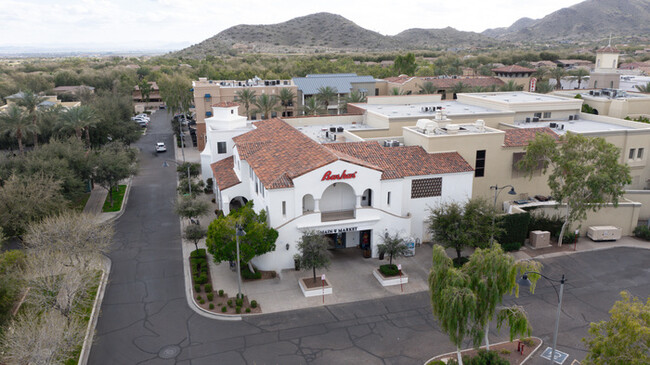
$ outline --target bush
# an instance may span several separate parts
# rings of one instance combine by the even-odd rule
[[[214,293],[211,292],[207,294],[207,300],[209,301],[213,301],[214,297]]]
[[[231,299],[230,298],[227,302],[227,304],[229,307],[233,307],[233,303]]]
[[[241,313],[241,306],[237,306],[236,309],[236,313],[239,314]]]
[[[239,307],[243,306],[243,299],[239,298],[235,300],[236,307],[237,306]]]
[[[527,231],[539,230],[546,231],[550,232],[552,238],[557,239],[559,236],[563,222],[562,218],[557,215],[550,217],[543,213],[539,214],[531,214],[530,219],[530,223]]]
[[[513,242],[509,243],[505,243],[501,245],[504,251],[509,252],[513,251],[517,251],[521,248],[522,244],[518,242]]]
[[[564,236],[563,237],[563,243],[572,243],[576,241],[577,235],[573,232],[565,232]]]
[[[224,295],[224,290],[220,289],[218,292],[219,297],[223,297]]]
[[[213,288],[212,289],[212,285],[208,283],[209,284],[205,284],[204,289],[206,293],[211,293]]]
[[[245,312],[247,313],[251,313],[251,308],[246,308]]]
[[[253,308],[257,308],[258,304],[256,300],[252,300],[250,303],[250,306]]]
[[[206,249],[201,248],[201,249],[196,250],[192,251],[190,257],[193,258],[207,258],[207,256]]]
[[[196,298],[197,302],[198,301],[202,300],[202,296],[201,295],[197,295]]]
[[[202,274],[197,277],[195,277],[195,283],[200,284],[204,284],[208,282],[208,279],[206,274],[204,273],[200,273]]]
[[[221,310],[224,314],[227,310],[227,307],[226,306],[222,306]]]
[[[219,209],[215,209],[215,215],[218,217],[216,218],[223,217],[224,215],[223,211]]]
[[[383,275],[387,277],[399,275],[399,271],[397,265],[393,264],[385,264],[380,266],[379,270],[382,274]]]
[[[201,292],[201,286],[200,284],[196,284],[195,283],[194,288],[197,293],[200,292]]]
[[[213,310],[215,306],[213,305],[215,304],[211,303],[209,305],[209,309],[212,310]]]
[[[650,227],[649,227],[645,225],[640,225],[635,228],[633,232],[636,237],[641,238],[646,240],[650,240]]]
[[[261,279],[261,272],[257,271],[255,273],[251,272],[247,266],[245,266],[241,268],[242,279],[243,278],[248,280],[252,280]]]
[[[201,305],[205,303],[204,299],[202,297],[199,301],[199,302]]]
[[[500,243],[505,251],[515,251],[519,249],[523,245],[528,234],[531,217],[530,213],[526,212],[524,213],[503,215],[499,220],[499,226],[503,228],[503,232],[495,240]],[[506,247],[512,248],[510,250]]]
[[[483,349],[480,349],[475,357],[463,356],[463,363],[469,365],[509,365],[509,362],[504,359],[500,358],[498,353],[495,351],[487,351]],[[455,358],[451,358],[447,363],[447,365],[456,365],[458,364]]]

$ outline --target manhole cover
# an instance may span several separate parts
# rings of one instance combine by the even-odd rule
[[[181,350],[180,346],[175,345],[169,345],[162,348],[161,348],[157,356],[163,359],[170,359],[174,358],[180,354]]]

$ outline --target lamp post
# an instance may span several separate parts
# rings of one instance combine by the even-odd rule
[[[240,247],[239,245],[240,237],[245,235],[246,233],[243,229],[239,223],[236,223],[236,247],[237,259],[237,263],[236,267],[237,267],[238,289],[238,294],[237,299],[243,298],[241,291],[241,282],[240,259]]]
[[[190,168],[191,164],[187,164],[187,171],[188,187],[189,193],[191,196],[191,179]],[[182,165],[179,162],[171,160],[165,160],[162,165],[163,167],[167,167],[169,166],[168,162],[172,162],[178,166]],[[185,164],[185,162],[182,163]]]
[[[494,190],[494,198],[493,207],[495,211],[493,215],[492,216],[492,230],[490,240],[490,246],[492,246],[494,237],[493,238],[495,226],[496,206],[498,196],[502,190],[508,187],[512,188],[509,190],[508,194],[511,195],[515,195],[517,194],[513,186],[511,185],[507,185],[499,187],[498,185],[494,185],[489,187],[491,188],[489,189]]]
[[[563,274],[560,280],[555,280],[548,277],[538,272],[528,271],[523,274],[521,278],[517,280],[518,284],[523,287],[530,287],[531,283],[528,278],[528,274],[531,273],[539,275],[549,281],[555,290],[558,295],[558,304],[556,320],[553,340],[553,344],[551,356],[550,364],[553,365],[555,357],[560,318],[563,295],[563,291],[565,282],[566,282],[565,275]],[[558,282],[560,283],[560,290],[558,294],[554,284]]]

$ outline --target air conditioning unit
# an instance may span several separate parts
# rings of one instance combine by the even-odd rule
[[[550,129],[551,128],[555,128],[557,127],[557,123],[553,123],[553,122],[549,124]]]
[[[391,143],[391,147],[396,147],[400,146],[400,142],[397,140],[392,140]]]
[[[537,117],[533,117],[532,122],[539,122],[539,118]]]
[[[574,115],[574,120],[578,120],[579,118],[579,114],[575,114],[577,115]]]
[[[392,143],[392,141],[388,140],[384,140],[383,142],[383,146],[386,147],[391,147]]]
[[[526,117],[528,118],[525,118],[525,123],[530,123],[531,122],[531,118],[530,117]]]
[[[448,124],[446,127],[447,133],[450,134],[456,134],[459,132],[460,128],[460,126],[456,124]]]
[[[571,121],[573,120],[573,115],[569,115],[569,119],[568,117],[569,121]]]
[[[621,238],[621,228],[612,226],[588,226],[587,236],[594,241],[617,240]]]

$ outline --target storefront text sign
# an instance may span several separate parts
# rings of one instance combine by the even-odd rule
[[[346,173],[346,170],[343,170],[343,172],[339,174],[332,174],[332,171],[327,170],[323,176],[321,181],[332,180],[337,180],[352,179],[356,178],[356,171],[352,173]]]
[[[330,229],[318,230],[317,232],[321,234],[329,234],[338,233],[349,232],[353,232],[358,230],[358,227],[350,227],[346,228],[336,228]]]

